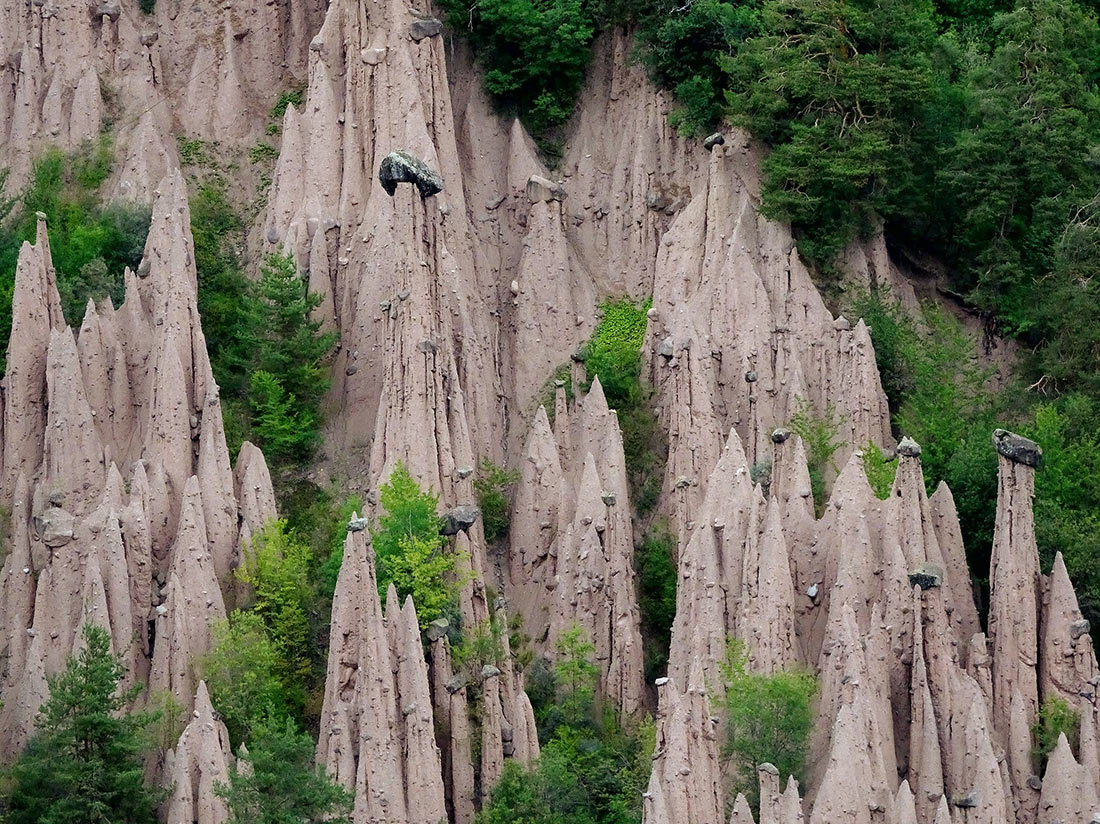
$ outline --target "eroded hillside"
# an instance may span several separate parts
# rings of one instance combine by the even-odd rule
[[[284,252],[319,300],[312,317],[336,334],[322,445],[311,473],[364,496],[348,528],[334,593],[317,724],[316,762],[354,795],[353,822],[471,823],[510,763],[535,765],[541,748],[529,681],[536,660],[554,662],[577,628],[591,644],[597,689],[625,726],[655,710],[656,742],[642,816],[653,824],[706,824],[753,821],[744,797],[732,802],[720,695],[729,638],[742,640],[751,673],[809,669],[818,682],[805,783],[760,766],[760,822],[1083,822],[1100,809],[1095,652],[1060,554],[1049,576],[1041,574],[1032,510],[1036,447],[1015,435],[994,435],[1000,470],[984,632],[967,562],[955,501],[945,483],[928,496],[916,442],[896,442],[867,324],[830,313],[786,226],[760,216],[760,147],[736,129],[708,149],[668,126],[669,99],[650,85],[622,31],[602,36],[557,168],[547,168],[522,124],[495,113],[466,50],[431,19],[395,1],[257,5],[159,2],[149,16],[132,3],[10,2],[1,9],[0,162],[21,187],[47,145],[71,149],[109,129],[116,155],[108,195],[149,204],[152,216],[141,264],[124,274],[125,300],[90,302],[79,329],[65,323],[44,219],[18,255],[3,400],[3,504],[10,508],[0,599],[4,669],[0,745],[12,757],[32,736],[35,715],[88,621],[105,628],[142,696],[169,692],[187,713],[178,743],[146,767],[170,791],[161,813],[171,822],[226,822],[229,808],[214,789],[240,760],[196,665],[215,647],[215,624],[253,596],[234,573],[255,536],[278,514],[272,478],[261,450],[245,441],[233,466],[203,327],[188,188],[176,135],[244,153],[269,130],[281,135],[265,203],[247,228],[251,259]],[[446,552],[454,553],[457,613],[421,626],[416,600],[380,590],[371,530],[382,508],[378,491],[401,466],[452,515]],[[642,507],[630,474],[620,418],[582,355],[609,297],[649,302],[639,367],[667,454],[653,472],[659,491]],[[666,673],[648,684],[636,557],[647,529],[660,518],[675,545],[676,595]],[[915,309],[915,294],[878,237],[845,253],[847,282],[883,290]],[[459,508],[476,502],[485,459],[516,470],[506,537],[490,536]],[[425,198],[410,184],[388,194],[378,177],[383,157],[404,150],[443,176],[443,191]],[[1045,763],[1031,750],[1041,705],[1058,697],[1080,716],[1077,741],[1059,738]],[[512,615],[523,622],[484,662],[456,654],[457,631],[508,625]],[[799,416],[837,421],[834,454],[818,467],[790,422]],[[867,482],[865,445],[896,454],[896,473],[883,498]],[[281,89],[305,85],[275,130],[266,126]]]

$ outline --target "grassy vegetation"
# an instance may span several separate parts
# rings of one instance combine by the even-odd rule
[[[808,402],[801,401],[795,414],[789,423],[790,429],[802,439],[806,451],[807,463],[815,509],[818,517],[823,513],[826,503],[825,484],[828,477],[840,471],[834,459],[836,453],[845,446],[844,442],[837,439],[843,421],[831,403],[821,415],[816,414]]]

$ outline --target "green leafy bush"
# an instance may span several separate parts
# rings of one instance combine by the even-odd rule
[[[491,789],[490,799],[476,819],[479,824],[597,824],[635,824],[640,820],[642,794],[647,786],[655,742],[655,729],[647,718],[624,730],[612,709],[600,706],[595,695],[596,668],[591,659],[593,648],[576,625],[562,634],[558,644],[559,657],[552,674],[534,667],[529,685],[540,706],[537,713],[547,722],[540,727],[541,755],[536,765],[528,770],[509,760],[497,786]]]
[[[1052,696],[1044,700],[1040,706],[1036,721],[1031,730],[1033,742],[1032,756],[1038,761],[1040,775],[1044,771],[1048,757],[1056,747],[1060,734],[1065,734],[1071,747],[1076,750],[1080,723],[1080,713],[1060,697]]]
[[[109,296],[117,307],[124,295],[123,273],[126,267],[136,269],[142,257],[151,213],[147,206],[129,202],[116,202],[101,206],[99,190],[110,171],[112,162],[112,144],[106,134],[96,141],[89,141],[68,155],[55,148],[48,149],[34,164],[32,179],[16,199],[0,202],[0,351],[5,352],[10,336],[15,271],[19,248],[24,241],[34,242],[38,211],[46,215],[52,257],[65,319],[72,325],[79,325],[89,299],[97,302]]]
[[[269,637],[263,619],[257,614],[238,610],[233,612],[228,620],[216,623],[213,628],[214,643],[210,651],[197,661],[196,672],[206,681],[212,702],[224,721],[234,745],[248,739],[253,729],[269,716],[290,717],[291,713],[285,688],[277,673],[280,666],[279,651]]]
[[[69,658],[64,672],[49,680],[50,695],[35,722],[35,733],[26,749],[10,768],[5,821],[15,824],[81,824],[85,822],[156,822],[156,806],[165,794],[144,785],[142,759],[145,740],[143,729],[152,719],[145,715],[128,713],[127,708],[143,688],[138,683],[128,690],[119,689],[127,668],[111,653],[111,638],[105,629],[87,623],[82,630],[83,650]]]
[[[826,268],[848,242],[873,230],[877,216],[892,214],[897,207],[894,186],[901,188],[914,178],[915,143],[928,103],[934,96],[932,53],[935,33],[931,2],[858,0],[768,0],[758,13],[759,32],[719,61],[729,74],[724,87],[733,122],[746,127],[773,148],[763,162],[762,212],[770,218],[792,222],[803,256]]]
[[[642,378],[641,346],[644,339],[650,300],[638,305],[626,298],[601,304],[602,316],[590,340],[582,350],[589,383],[598,376],[609,406],[616,410],[623,439],[624,455],[632,499],[639,513],[647,513],[656,505],[667,451],[667,439],[651,406],[651,391]]]
[[[249,741],[247,757],[250,769],[244,769],[240,763],[231,765],[228,785],[219,783],[215,785],[215,793],[225,800],[230,813],[229,824],[350,824],[353,795],[328,778],[323,766],[314,767],[315,746],[310,735],[297,730],[291,720],[271,717],[260,720],[253,728]]]
[[[430,492],[422,490],[403,464],[399,460],[387,481],[380,488],[380,501],[383,511],[371,533],[376,558],[379,593],[384,599],[390,583],[394,585],[401,601],[411,594],[422,629],[446,613],[453,613],[462,582],[457,577],[457,563],[462,555],[446,547],[439,533],[438,498]]]
[[[657,3],[641,11],[638,31],[639,55],[654,83],[673,91],[680,108],[671,114],[672,124],[687,136],[704,134],[716,126],[724,114],[724,77],[719,59],[758,30],[760,2],[731,2],[727,0],[696,0],[690,3],[670,2]]]
[[[486,540],[491,543],[507,536],[509,526],[510,488],[520,477],[518,472],[505,469],[496,465],[487,457],[483,457],[473,483],[479,506]]]
[[[676,556],[677,544],[665,520],[657,520],[651,525],[635,557],[644,648],[645,668],[645,679],[648,684],[662,675],[666,669],[671,640],[671,629],[676,610],[677,562]]]
[[[755,810],[759,808],[759,784],[756,772],[758,764],[770,762],[778,769],[781,780],[793,775],[800,783],[804,782],[813,717],[812,703],[817,687],[814,676],[809,671],[789,670],[767,675],[746,670],[747,654],[741,641],[729,640],[726,660],[720,665],[725,691],[720,701],[727,719],[727,741],[725,752],[731,759],[734,772],[733,793],[743,792]]]
[[[897,460],[887,460],[878,446],[871,441],[862,447],[864,470],[869,484],[877,497],[882,500],[889,498],[896,474]]]
[[[840,472],[833,457],[845,444],[837,438],[843,420],[830,403],[822,415],[817,415],[808,401],[800,401],[796,412],[790,422],[790,429],[802,439],[806,452],[808,469],[811,482],[811,490],[818,518],[823,511],[826,502],[825,485],[827,474]]]
[[[311,571],[313,558],[309,549],[286,530],[286,521],[269,522],[243,549],[242,563],[236,571],[237,578],[252,589],[245,606],[262,620],[278,654],[276,672],[290,696],[301,691],[312,670],[308,613],[312,602]]]

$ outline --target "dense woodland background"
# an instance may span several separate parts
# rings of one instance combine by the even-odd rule
[[[1035,437],[1045,454],[1036,482],[1036,530],[1044,563],[1062,551],[1085,616],[1100,628],[1100,324],[1096,323],[1100,244],[1100,28],[1094,3],[955,0],[442,0],[451,35],[469,40],[500,111],[521,117],[551,164],[559,157],[597,33],[620,25],[636,31],[636,58],[677,103],[670,119],[685,136],[700,139],[725,124],[745,127],[766,146],[762,211],[790,225],[834,312],[868,320],[896,432],[920,442],[929,490],[946,480],[958,505],[972,570],[987,570],[996,495],[996,462],[988,438],[996,425]],[[219,631],[219,643],[200,666],[235,747],[246,741],[254,769],[222,789],[239,822],[337,821],[348,800],[310,769],[323,683],[328,619],[346,522],[364,503],[342,489],[320,487],[307,476],[320,444],[328,355],[337,341],[309,318],[316,303],[286,255],[247,261],[244,232],[264,200],[241,205],[228,195],[234,172],[210,145],[180,137],[180,161],[189,172],[200,309],[233,452],[248,438],[262,447],[272,469],[284,518],[257,536],[238,575],[252,595]],[[458,560],[439,530],[436,499],[400,466],[380,492],[382,515],[371,527],[383,594],[389,583],[414,596],[422,626],[447,617],[457,664],[475,671],[501,657],[506,633],[536,708],[544,754],[531,776],[512,764],[480,819],[484,822],[638,822],[652,744],[651,723],[622,723],[595,698],[591,646],[579,632],[565,636],[555,665],[533,658],[520,625],[461,627],[456,609]],[[158,797],[140,788],[141,759],[174,743],[184,719],[163,695],[149,714],[119,718],[122,675],[92,628],[81,656],[55,681],[36,741],[3,782],[10,821],[136,821],[151,818]],[[110,131],[71,156],[51,149],[38,162],[29,187],[0,201],[0,340],[7,344],[18,246],[33,237],[36,211],[45,213],[66,318],[78,326],[87,300],[121,299],[123,267],[138,267],[148,226],[149,208],[100,200],[114,156]],[[666,447],[641,374],[646,305],[611,297],[583,357],[619,413],[639,530],[638,570],[648,681],[663,672],[675,603],[675,541],[654,511]],[[725,670],[730,757],[743,767],[768,758],[797,775],[803,770],[814,683],[808,673],[751,676],[734,645]],[[895,258],[934,283],[941,299],[914,318],[883,292],[852,290],[836,264],[847,245],[882,231]],[[807,443],[818,506],[837,443],[837,420],[803,411],[789,423]],[[477,476],[487,539],[507,542],[510,470],[484,462]],[[248,160],[269,184],[282,110],[303,92],[287,90]],[[1013,374],[993,377],[980,354],[991,335],[1015,340],[1020,355]],[[868,474],[880,497],[888,494],[894,465],[871,444],[866,447]],[[1074,721],[1045,706],[1035,733],[1040,753]],[[979,318],[982,340],[965,333],[961,313]],[[767,484],[769,466],[756,466],[753,479]],[[987,582],[973,581],[981,605]]]

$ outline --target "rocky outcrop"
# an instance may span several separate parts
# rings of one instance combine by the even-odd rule
[[[162,3],[149,15],[130,3],[92,3],[70,0],[38,4],[6,0],[0,6],[5,25],[0,34],[0,77],[0,167],[11,169],[9,187],[22,187],[38,154],[49,144],[68,150],[98,139],[108,128],[124,158],[109,188],[125,197],[146,200],[168,168],[174,127],[203,139],[249,146],[263,131],[265,121],[280,92],[304,79],[308,44],[325,8],[321,2],[306,2],[284,7],[252,1],[225,6],[204,2],[192,4]]]
[[[229,819],[229,812],[223,799],[215,794],[217,784],[229,785],[229,768],[233,762],[226,727],[214,713],[205,683],[200,680],[194,702],[194,710],[175,747],[166,756],[165,774],[170,782],[166,816],[167,824],[223,824]]]
[[[953,502],[945,485],[926,498],[917,444],[900,449],[894,486],[885,501],[872,495],[856,452],[841,471],[822,519],[806,521],[788,462],[773,476],[770,503],[751,485],[749,463],[734,431],[708,480],[694,528],[682,549],[668,683],[661,687],[662,707],[700,699],[671,686],[695,672],[695,683],[716,688],[726,637],[740,638],[750,651],[749,665],[767,672],[806,662],[817,672],[819,689],[805,801],[808,821],[970,822],[1087,820],[1097,802],[1095,655],[1060,556],[1048,580],[1040,575],[1032,521],[1033,462],[1001,456],[997,525],[992,557],[990,639],[979,633]],[[646,821],[709,821],[713,812],[694,813],[677,792],[709,800],[711,793],[692,784],[722,768],[720,760],[707,765],[708,749],[696,748],[689,768],[671,769],[659,747],[647,796]],[[1060,696],[1081,712],[1079,756],[1061,741],[1041,781],[1036,772],[1030,732],[1039,697]],[[658,741],[700,741],[698,711],[691,715],[661,711],[658,717]],[[778,821],[779,778],[762,771],[762,820]],[[687,812],[676,819],[664,799],[671,797]],[[748,820],[735,804],[733,820]],[[777,432],[777,448],[791,439]]]
[[[546,656],[553,657],[556,639],[574,624],[582,628],[595,647],[595,661],[600,671],[600,688],[624,713],[631,714],[642,705],[642,657],[638,607],[636,602],[630,503],[621,440],[616,414],[609,409],[597,376],[586,396],[569,406],[560,388],[553,432],[544,409],[538,411],[528,441],[511,520],[511,560],[508,571],[510,602],[523,618],[525,626]]]
[[[185,187],[177,171],[159,182],[141,278],[126,272],[126,298],[117,311],[109,301],[89,305],[78,333],[63,324],[44,224],[40,224],[37,242],[21,249],[15,292],[16,303],[5,386],[4,498],[11,505],[13,547],[0,574],[4,589],[2,640],[7,657],[0,735],[5,754],[15,752],[31,729],[35,712],[46,696],[45,678],[59,670],[78,642],[81,624],[90,620],[108,629],[134,680],[170,691],[188,709],[197,688],[192,675],[194,659],[210,647],[212,622],[226,617],[222,587],[230,582],[242,528],[222,423],[218,390],[211,373],[197,310],[197,287]],[[274,515],[274,500],[261,455],[245,453],[251,502],[246,518]],[[39,399],[25,404],[15,397]]]
[[[361,822],[388,821],[397,824],[433,824],[446,817],[444,784],[425,660],[420,645],[420,633],[411,599],[401,608],[391,586],[384,612],[377,588],[373,553],[364,531],[348,531],[333,606],[328,667],[317,759],[335,780],[355,794],[354,821]]]

